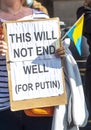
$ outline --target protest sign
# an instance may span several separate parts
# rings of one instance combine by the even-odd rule
[[[49,19],[39,20],[19,21],[9,22],[5,22],[3,26],[4,26],[5,41],[6,41],[8,45],[7,60],[8,77],[9,87],[10,98],[11,110],[18,110],[32,108],[39,107],[54,106],[60,104],[66,104],[65,84],[63,76],[63,72],[61,60],[60,58],[56,58],[55,54],[55,50],[60,47],[60,35],[61,37],[60,30],[59,19],[57,18],[51,18]]]

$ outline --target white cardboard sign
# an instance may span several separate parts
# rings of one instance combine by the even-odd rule
[[[6,36],[6,40],[8,44],[8,51],[7,60],[9,83],[11,93],[12,97],[12,101],[18,101],[35,99],[52,97],[61,96],[64,92],[64,87],[62,73],[63,73],[62,68],[61,60],[55,56],[55,50],[60,47],[60,35],[59,20],[55,18],[55,19],[42,20],[38,21],[30,21],[10,22],[6,22],[4,27]]]

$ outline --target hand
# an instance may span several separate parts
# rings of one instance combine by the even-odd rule
[[[55,53],[56,57],[63,58],[65,55],[65,48],[62,46],[56,50]]]
[[[4,40],[3,29],[2,22],[0,22],[0,54],[1,56],[5,56],[7,51],[7,45]]]
[[[7,51],[7,44],[3,41],[5,40],[0,40],[0,54],[1,56],[5,56]]]

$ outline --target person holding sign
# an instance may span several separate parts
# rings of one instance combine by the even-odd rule
[[[39,11],[39,13],[35,10],[31,8],[24,6],[23,5],[24,0],[0,0],[0,130],[7,130],[5,129],[14,130],[50,130],[51,128],[52,117],[30,117],[25,115],[24,111],[11,112],[10,109],[10,102],[9,95],[8,84],[8,80],[6,64],[6,57],[8,47],[4,40],[4,37],[2,29],[2,23],[6,21],[10,21],[21,20],[36,19],[37,15],[38,15],[41,13]],[[55,55],[60,58],[64,57],[65,53],[65,50],[63,46],[60,47],[60,48],[56,50]],[[49,18],[48,17],[45,13],[45,18]],[[40,19],[41,17],[41,15],[40,14]],[[37,17],[39,18],[39,16]],[[43,16],[44,18],[44,15]]]
[[[78,19],[83,13],[84,15],[84,23],[83,30],[83,34],[85,37],[86,38],[89,50],[89,53],[87,58],[86,67],[85,82],[85,93],[87,100],[88,107],[89,111],[89,119],[91,122],[91,31],[90,27],[91,21],[91,0],[84,0],[83,5],[78,8],[76,14]]]
[[[36,9],[43,12],[44,13],[48,15],[48,11],[45,6],[42,5],[42,3],[35,0],[31,0],[30,2],[29,0],[28,6],[34,8],[32,9]],[[26,5],[26,3],[25,1],[23,5]]]

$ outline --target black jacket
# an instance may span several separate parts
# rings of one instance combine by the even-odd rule
[[[78,8],[77,13],[77,18],[79,18],[84,12],[85,16],[84,14],[85,18],[84,21],[83,34],[87,39],[87,43],[89,44],[89,49],[91,54],[91,8],[86,6],[82,6]]]

